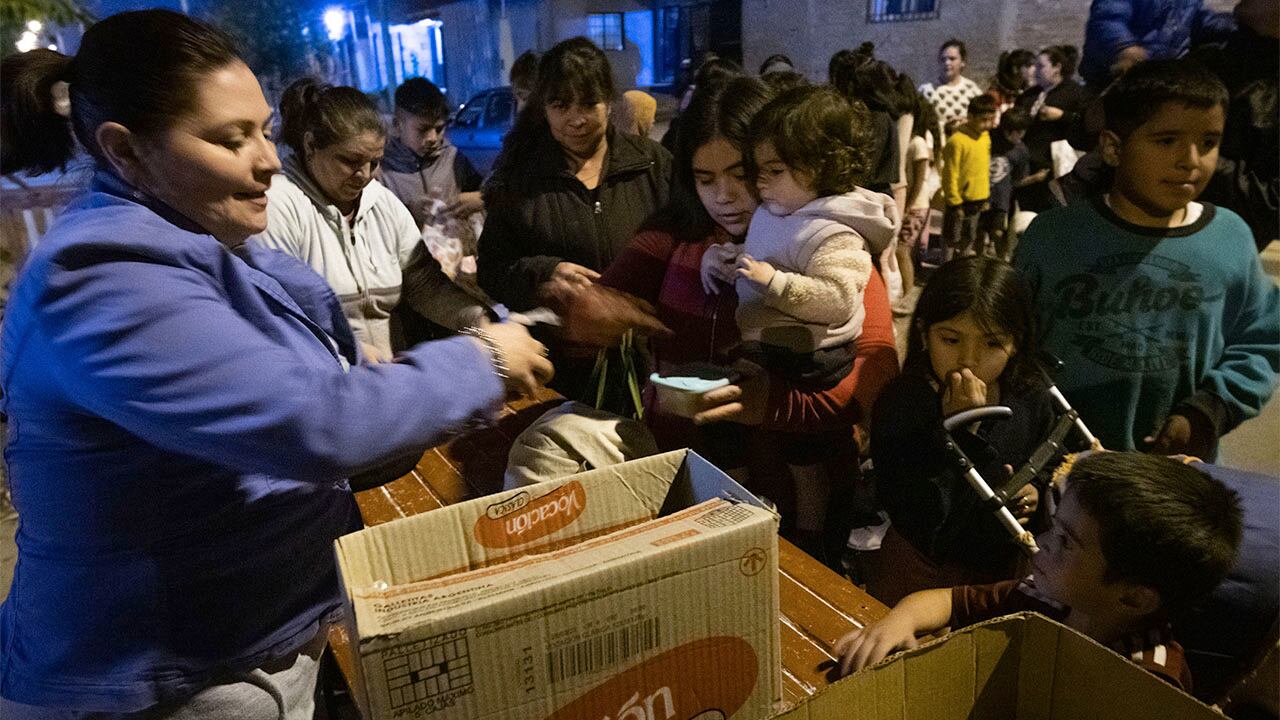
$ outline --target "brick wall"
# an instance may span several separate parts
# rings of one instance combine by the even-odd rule
[[[442,31],[444,48],[445,76],[448,97],[454,105],[467,101],[478,91],[501,84],[501,62],[498,55],[496,15],[490,16],[488,4],[485,0],[465,0],[440,7],[438,17],[443,23]]]
[[[869,40],[876,43],[878,56],[902,71],[910,73],[919,82],[932,81],[936,73],[936,48],[948,37],[955,36],[965,41],[969,51],[969,67],[965,75],[984,85],[993,73],[1001,50],[1022,47],[1035,50],[1050,44],[1082,44],[1090,0],[941,0],[941,15],[938,19],[891,23],[867,23],[868,0],[742,0],[744,63],[752,70],[768,55],[779,52],[788,53],[811,79],[825,82],[827,61],[834,52]],[[1229,11],[1235,0],[1206,0],[1206,6]]]
[[[1017,0],[942,0],[940,17],[936,19],[888,23],[868,23],[866,0],[742,0],[744,61],[749,68],[757,67],[762,58],[776,52],[788,53],[812,80],[825,81],[828,58],[839,49],[855,47],[865,40],[876,43],[878,56],[921,82],[934,80],[937,71],[936,52],[941,42],[953,36],[964,40],[969,50],[969,67],[965,74],[983,84],[993,72],[1003,35],[1007,33],[1016,13],[1005,9],[1017,4]]]

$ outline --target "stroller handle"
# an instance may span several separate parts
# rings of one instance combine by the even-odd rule
[[[1013,412],[1008,406],[988,405],[969,409],[952,414],[943,420],[943,429],[949,433],[959,427],[963,427],[982,420],[993,418],[1012,418]]]

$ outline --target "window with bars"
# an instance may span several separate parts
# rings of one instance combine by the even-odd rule
[[[868,0],[868,22],[890,22],[934,19],[939,17],[939,7],[942,0]]]
[[[603,50],[620,51],[624,49],[623,19],[623,13],[595,13],[588,15],[588,38]]]

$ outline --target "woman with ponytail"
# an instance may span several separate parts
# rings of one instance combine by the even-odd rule
[[[34,250],[11,292],[0,341],[0,388],[8,424],[5,458],[20,523],[14,584],[0,609],[0,717],[10,720],[37,718],[311,718],[319,652],[341,602],[332,554],[332,540],[361,526],[347,476],[421,449],[497,412],[507,391],[527,391],[551,372],[537,345],[519,326],[488,326],[476,334],[412,348],[391,366],[360,367],[356,341],[333,294],[319,277],[292,257],[244,243],[268,226],[268,185],[280,167],[270,135],[272,113],[254,76],[222,33],[176,12],[153,10],[113,15],[86,30],[77,56],[25,64],[13,86],[30,90],[22,99],[6,96],[2,110],[12,169],[56,167],[76,148],[46,90],[59,80],[69,82],[71,129],[97,166],[90,189],[66,209]]]
[[[267,193],[269,206],[267,231],[251,239],[252,243],[294,255],[324,277],[337,295],[367,362],[391,362],[393,352],[404,348],[403,338],[392,338],[392,312],[401,304],[448,330],[462,330],[490,314],[482,303],[452,283],[427,249],[412,214],[391,191],[374,178],[385,148],[385,130],[372,99],[353,87],[323,85],[305,77],[287,87],[281,99],[281,139],[286,149],[281,169]]]
[[[997,72],[992,79],[987,93],[997,100],[997,118],[1014,105],[1020,95],[1035,82],[1036,55],[1030,51],[1020,48],[1000,53]]]

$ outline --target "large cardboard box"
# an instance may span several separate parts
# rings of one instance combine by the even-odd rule
[[[356,647],[363,697],[358,698],[366,718],[655,720],[769,717],[780,697],[776,515],[717,469],[691,451],[677,451],[580,474],[562,480],[488,496],[353,533],[336,540],[337,559],[346,594],[348,633]]]
[[[1092,640],[1060,624],[1033,613],[1022,613],[972,626],[893,657],[879,665],[839,681],[778,718],[790,720],[1078,720],[1157,718],[1161,720],[1222,720],[1217,713]]]

